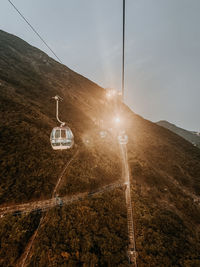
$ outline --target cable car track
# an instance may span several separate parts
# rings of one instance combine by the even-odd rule
[[[133,211],[131,198],[130,181],[130,177],[128,161],[127,149],[125,144],[121,144],[120,146],[122,155],[123,163],[123,171],[125,184],[127,185],[125,191],[125,195],[127,211],[127,224],[128,230],[129,244],[127,253],[128,253],[129,262],[132,266],[137,267],[137,257],[135,237],[134,228]]]

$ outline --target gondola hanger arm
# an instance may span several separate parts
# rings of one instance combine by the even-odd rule
[[[62,101],[63,100],[60,96],[56,95],[55,97],[51,97],[56,100],[56,118],[59,123],[61,123],[61,126],[62,128],[65,124],[65,122],[62,122],[59,118],[59,101]]]

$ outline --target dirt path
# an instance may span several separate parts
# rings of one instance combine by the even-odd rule
[[[44,209],[53,207],[58,204],[55,198],[57,190],[62,179],[67,169],[78,154],[79,152],[79,150],[77,150],[72,157],[67,163],[59,176],[56,184],[54,189],[52,193],[52,199],[50,199],[46,201],[40,201],[36,203],[34,203],[22,204],[22,212],[27,206],[28,208],[30,213],[30,209]],[[24,267],[28,258],[34,242],[38,234],[38,232],[48,213],[44,214],[43,214],[38,225],[38,226],[33,235],[30,239],[26,247],[24,252],[16,265],[18,267]],[[23,206],[26,205],[25,207]]]

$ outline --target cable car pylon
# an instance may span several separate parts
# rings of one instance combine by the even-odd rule
[[[56,95],[56,96],[52,98],[56,100],[56,118],[60,125],[59,127],[54,127],[52,130],[50,138],[51,145],[54,150],[64,150],[72,148],[74,144],[74,138],[73,134],[71,130],[67,125],[66,127],[66,123],[60,120],[59,117],[59,101],[63,100],[62,99],[60,96]]]

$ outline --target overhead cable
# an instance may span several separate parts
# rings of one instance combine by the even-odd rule
[[[124,70],[125,66],[124,68],[125,54],[125,0],[123,0],[123,36],[122,40],[123,38],[122,42],[123,40],[122,47],[122,100],[124,100]]]
[[[14,4],[9,0],[8,1],[14,8],[17,12],[29,26],[40,39],[45,45],[53,54],[60,63],[62,64],[62,61],[60,59],[52,49],[42,37],[37,31],[24,16]]]

